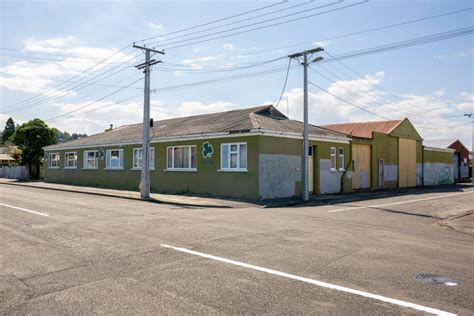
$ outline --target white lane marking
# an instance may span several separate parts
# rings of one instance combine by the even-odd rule
[[[461,195],[466,194],[470,194],[474,193],[474,190],[469,192],[458,193],[439,196],[425,198],[406,201],[397,202],[393,203],[377,205],[359,206],[350,207],[346,208],[331,210],[328,211],[328,213],[345,211],[352,210],[371,208],[377,208],[396,205],[405,204],[409,203],[425,201],[435,199],[444,198],[448,197]]]
[[[6,204],[0,203],[0,206],[3,206],[15,209],[24,211],[38,215],[47,217],[50,215],[43,213],[42,213],[35,211],[23,208],[10,205]]]
[[[291,274],[274,270],[253,265],[207,254],[195,251],[184,248],[161,244],[162,247],[173,249],[177,251],[186,253],[222,262],[238,266],[271,274],[315,285],[322,287],[340,291],[373,299],[397,305],[401,306],[436,315],[453,316],[457,314],[455,314],[432,308],[408,302],[383,296],[349,288],[303,277],[298,276]]]

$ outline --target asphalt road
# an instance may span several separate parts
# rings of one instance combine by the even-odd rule
[[[211,209],[189,208],[84,194],[0,185],[0,314],[250,314],[413,315],[445,312],[466,315],[474,315],[474,236],[469,228],[463,229],[463,219],[472,221],[472,215],[457,217],[453,226],[447,218],[474,211],[474,189],[467,186],[336,205],[271,209],[254,208],[236,209]],[[417,281],[414,277],[421,272],[451,278],[459,284],[454,286],[439,285]]]

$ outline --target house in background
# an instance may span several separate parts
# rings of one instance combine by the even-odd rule
[[[325,125],[321,127],[337,132],[343,133],[352,139],[351,158],[353,165],[352,187],[354,190],[367,189],[407,187],[413,187],[422,184],[422,138],[407,118],[402,120],[380,121]]]
[[[302,196],[302,141],[303,123],[290,119],[270,105],[224,112],[177,118],[154,122],[150,135],[151,159],[151,192],[184,193],[252,199],[263,199]],[[43,180],[50,182],[135,190],[139,189],[141,162],[142,123],[121,127],[85,138],[45,147],[46,166]],[[309,191],[314,194],[347,192],[352,190],[350,166],[350,138],[341,133],[309,125]]]
[[[455,171],[454,169],[454,174],[455,180],[465,179],[470,177],[470,153],[466,146],[458,139],[438,139],[434,140],[427,140],[424,142],[426,146],[441,148],[446,148],[454,150],[454,155],[453,160]]]
[[[3,146],[0,146],[0,167],[6,166],[10,166],[16,163],[16,161],[7,151],[8,148]]]

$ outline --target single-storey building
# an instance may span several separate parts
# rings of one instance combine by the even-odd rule
[[[150,135],[151,155],[151,191],[161,193],[184,193],[254,199],[262,199],[301,196],[302,186],[302,142],[303,123],[289,118],[270,105],[224,112],[176,118],[154,122]],[[77,140],[45,147],[45,166],[44,181],[49,182],[134,190],[139,189],[141,162],[142,123],[125,126]],[[350,137],[336,131],[309,125],[309,191],[314,194],[347,192],[352,190],[351,174]]]
[[[351,156],[353,173],[352,178],[352,186],[353,190],[368,189],[406,187],[413,187],[422,184],[422,138],[409,120],[406,118],[402,120],[364,122],[341,124],[323,125],[322,127],[333,131],[342,133],[352,139]]]
[[[452,161],[455,156],[455,150],[447,148],[440,148],[423,146],[423,186],[450,184],[455,183],[455,163]]]
[[[446,148],[454,150],[454,174],[455,180],[465,179],[470,177],[470,169],[469,171],[470,162],[469,151],[465,145],[458,139],[436,139],[432,140],[427,140],[423,142],[427,146],[439,148]]]

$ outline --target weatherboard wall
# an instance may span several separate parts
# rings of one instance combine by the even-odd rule
[[[151,172],[151,191],[159,193],[184,193],[242,198],[258,199],[258,154],[259,140],[258,136],[249,136],[245,137],[235,137],[186,141],[161,142],[151,144],[155,151],[155,168]],[[61,157],[60,168],[56,169],[45,168],[44,181],[49,182],[129,190],[138,190],[141,171],[132,169],[133,157],[133,148],[140,148],[140,144],[135,145],[113,146],[100,146],[83,149],[73,149],[54,151],[47,151],[60,153]],[[247,143],[248,161],[248,170],[244,172],[240,171],[220,171],[220,144],[225,143],[235,143],[242,142]],[[197,145],[197,171],[166,170],[166,147],[171,146],[182,146],[185,145]],[[123,170],[105,170],[106,159],[99,160],[98,170],[83,169],[83,152],[87,150],[101,150],[105,152],[108,149],[124,149],[124,165]],[[64,169],[64,152],[78,152],[77,169]],[[211,157],[204,158],[202,154],[202,144],[208,141],[213,147],[213,153]]]

